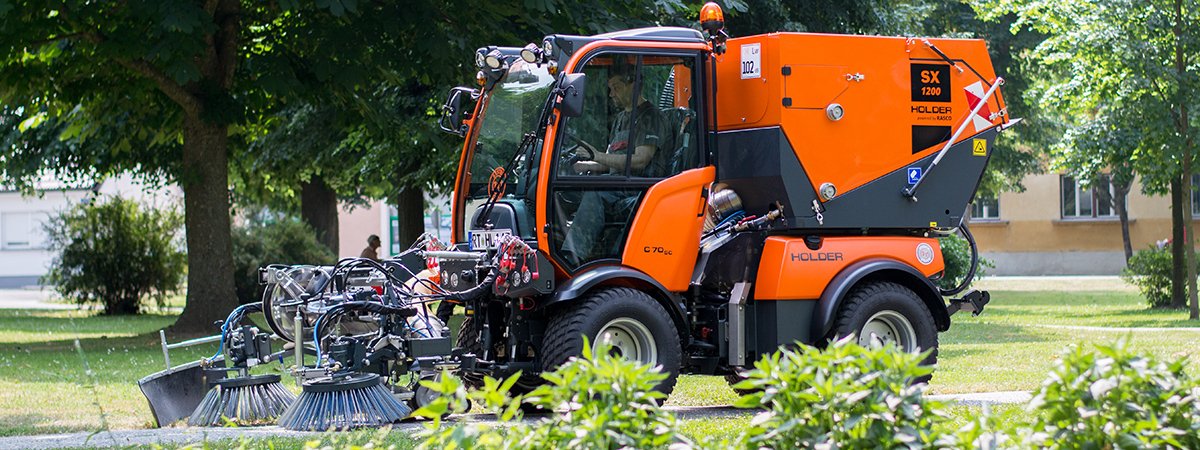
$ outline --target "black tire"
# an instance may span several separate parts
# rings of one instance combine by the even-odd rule
[[[757,392],[755,389],[740,389],[734,388],[732,387],[748,378],[739,373],[735,372],[736,373],[727,374],[723,377],[729,385],[738,396],[745,396]]]
[[[856,287],[845,300],[840,309],[829,339],[835,340],[852,334],[858,336],[860,344],[865,345],[891,340],[907,351],[931,351],[922,364],[932,367],[936,364],[938,353],[938,332],[933,318],[928,308],[913,290],[896,283],[883,281],[872,281]],[[863,334],[869,320],[876,333]],[[929,382],[931,374],[913,380],[917,383]]]
[[[455,342],[455,346],[463,349],[465,353],[472,353],[478,357],[482,352],[478,331],[474,325],[474,316],[467,316],[459,327]],[[477,389],[484,385],[484,376],[477,373],[459,372],[459,377],[468,388]]]
[[[657,386],[655,390],[670,395],[677,380],[682,360],[682,351],[676,326],[668,312],[657,302],[646,293],[631,288],[619,287],[608,287],[591,292],[583,299],[558,312],[549,322],[543,342],[542,365],[544,371],[552,371],[572,358],[581,355],[585,335],[594,346],[601,331],[607,327],[610,333],[619,334],[625,332],[625,327],[634,328],[632,335],[642,330],[648,332],[650,341],[641,343],[645,345],[642,356],[653,361],[645,361],[659,366],[669,376]],[[652,357],[649,347],[653,347]]]
[[[478,331],[474,324],[475,316],[467,316],[461,324],[454,346],[462,348],[465,352],[474,354],[478,356],[482,355],[482,349]],[[509,391],[514,394],[526,394],[530,392],[542,383],[540,376],[523,373],[517,383]],[[480,389],[484,384],[485,375],[479,373],[459,371],[458,376],[469,389]]]

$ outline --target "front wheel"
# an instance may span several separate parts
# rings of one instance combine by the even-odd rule
[[[668,394],[673,390],[681,366],[682,352],[678,332],[670,315],[661,305],[644,292],[625,287],[610,287],[594,291],[585,298],[561,311],[550,320],[543,343],[542,367],[546,371],[552,371],[572,358],[581,355],[585,336],[594,347],[603,340],[610,345],[610,354],[653,366],[658,366],[669,376],[656,387],[657,391]]]
[[[916,352],[931,351],[922,364],[932,366],[937,362],[938,333],[931,313],[923,301],[910,289],[892,282],[874,281],[856,287],[846,299],[840,309],[833,329],[830,336],[831,340],[851,335],[857,336],[857,343],[863,347],[876,348],[891,343],[906,352]],[[926,375],[914,381],[927,382],[933,375]]]

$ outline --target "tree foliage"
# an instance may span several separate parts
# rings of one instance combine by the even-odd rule
[[[1165,193],[1176,179],[1184,200],[1174,206],[1183,209],[1181,220],[1185,236],[1192,236],[1190,201],[1191,181],[1197,154],[1196,138],[1200,125],[1195,109],[1200,108],[1200,3],[1195,0],[1135,0],[1062,2],[1051,0],[992,0],[979,3],[976,8],[988,17],[1016,15],[1012,30],[1033,30],[1047,37],[1026,56],[1036,67],[1039,75],[1027,95],[1069,129],[1055,151],[1059,164],[1084,174],[1101,169],[1112,169],[1118,176],[1131,178],[1130,172],[1141,174],[1144,192]],[[1184,264],[1191,273],[1175,283],[1189,282],[1193,318],[1198,317],[1193,244],[1178,242],[1187,249]]]
[[[312,229],[300,221],[287,217],[280,217],[265,221],[253,221],[233,229],[233,241],[235,276],[235,285],[239,302],[244,304],[261,300],[263,286],[258,283],[258,269],[270,264],[307,265],[331,264],[338,256],[318,242]]]

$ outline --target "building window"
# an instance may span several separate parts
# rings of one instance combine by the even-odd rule
[[[46,238],[43,229],[43,225],[49,215],[43,212],[12,212],[0,214],[0,248],[7,250],[41,249],[46,247]]]
[[[979,221],[1000,220],[1000,212],[998,200],[995,196],[978,196],[972,204],[971,219]]]
[[[1192,206],[1192,213],[1194,218],[1200,217],[1200,174],[1192,174],[1192,196],[1191,200]]]
[[[1102,175],[1090,186],[1085,186],[1079,183],[1075,178],[1063,175],[1061,179],[1061,210],[1063,219],[1090,218],[1107,218],[1116,217],[1117,213],[1113,205],[1114,194],[1108,175]]]

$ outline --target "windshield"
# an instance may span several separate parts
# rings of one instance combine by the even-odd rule
[[[532,221],[535,195],[536,171],[542,145],[540,138],[534,141],[526,153],[516,154],[524,135],[537,130],[537,122],[554,80],[546,65],[537,66],[518,59],[511,67],[505,77],[487,96],[481,117],[469,169],[463,221],[463,230],[472,229],[469,222],[477,207],[487,199],[489,182],[494,173],[499,174],[506,166],[510,170],[503,176],[504,190],[501,200],[514,206],[522,225],[519,234],[532,239]]]

